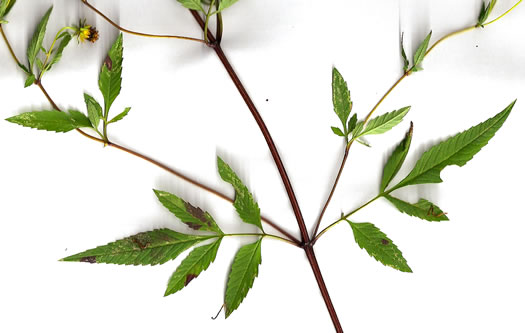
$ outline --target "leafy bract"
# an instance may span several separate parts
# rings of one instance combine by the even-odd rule
[[[349,90],[347,84],[342,76],[338,70],[334,66],[332,74],[332,98],[334,110],[337,115],[341,121],[344,129],[344,135],[348,134],[347,129],[347,122],[352,108],[352,104]]]
[[[413,124],[411,123],[409,131],[406,133],[405,137],[395,149],[387,161],[384,167],[383,171],[383,175],[380,187],[380,192],[384,192],[388,185],[396,175],[400,169],[408,153],[410,146],[412,138],[413,130]]]
[[[482,3],[482,5],[480,13],[478,17],[478,24],[479,26],[483,26],[483,25],[486,21],[493,10],[494,7],[497,1],[498,0],[491,0],[488,4]]]
[[[452,165],[463,166],[475,156],[489,141],[495,134],[503,124],[509,115],[515,103],[515,100],[501,112],[486,121],[475,126],[448,139],[432,147],[423,154],[407,177],[394,187],[394,189],[400,188],[408,185],[432,183],[441,183],[440,172],[447,166]]]
[[[242,182],[229,165],[224,162],[220,157],[217,157],[218,167],[219,174],[223,180],[231,184],[234,188],[236,193],[235,197],[234,206],[240,217],[244,222],[255,225],[260,229],[263,230],[261,219],[259,206],[246,186]]]
[[[400,45],[401,51],[401,55],[403,59],[403,67],[405,74],[409,69],[410,64],[405,51],[404,46],[403,39],[404,41],[404,34],[402,34],[401,39]]]
[[[371,223],[356,223],[348,221],[353,231],[355,240],[361,249],[365,249],[369,255],[385,265],[404,272],[413,272],[403,257],[401,252],[397,247],[387,236]]]
[[[210,231],[222,234],[222,232],[210,214],[197,207],[192,206],[191,204],[172,194],[164,191],[154,190],[154,192],[161,203],[165,207],[184,223],[189,227],[195,230]]]
[[[419,46],[414,55],[413,62],[413,67],[418,69],[419,70],[420,70],[420,66],[419,66],[422,62],[423,61],[427,51],[430,39],[432,35],[432,31],[430,31],[430,32],[425,38]]]
[[[30,86],[35,83],[36,79],[36,78],[34,74],[29,74],[26,79],[25,83],[24,84],[24,88],[26,88]]]
[[[231,6],[239,0],[221,0],[219,4],[219,8],[218,10],[219,12],[222,11],[227,8]]]
[[[62,34],[62,35],[60,43],[53,57],[47,66],[45,70],[48,71],[52,68],[53,65],[59,62],[62,56],[62,54],[64,50],[72,39],[72,36],[68,33],[66,32]]]
[[[174,259],[180,254],[189,248],[204,240],[211,238],[210,236],[199,236],[182,234],[169,229],[159,229],[147,232],[144,232],[92,249],[65,258],[61,261],[70,261],[94,263],[107,263],[123,265],[154,265],[161,264]]]
[[[55,110],[52,111],[39,111],[22,113],[22,114],[8,118],[7,121],[27,127],[43,130],[58,132],[66,132],[83,127],[91,127],[90,125],[86,126],[85,122],[77,120],[79,119],[77,114],[73,115]]]
[[[128,114],[131,109],[131,107],[126,107],[123,112],[122,112],[109,121],[108,124],[117,122],[121,120],[128,115]]]
[[[449,220],[445,213],[437,206],[425,199],[420,199],[417,203],[413,204],[404,201],[386,194],[385,198],[389,201],[401,212],[428,221],[447,221]]]
[[[353,135],[354,139],[368,135],[375,135],[384,133],[388,131],[397,125],[402,121],[404,117],[410,110],[410,105],[399,110],[387,113],[372,119],[371,119],[365,126],[363,122],[359,122],[355,127]]]
[[[35,62],[36,58],[42,47],[43,40],[46,32],[46,29],[49,18],[52,11],[53,7],[50,7],[46,13],[45,13],[37,27],[30,42],[27,50],[27,54],[29,65],[29,70],[32,74],[33,69],[33,65]]]
[[[219,239],[210,244],[198,247],[194,249],[190,253],[181,263],[173,274],[170,279],[164,296],[167,296],[174,293],[182,289],[186,286],[203,271],[206,270],[215,259],[219,247],[221,242],[222,238]]]
[[[262,238],[257,241],[257,242],[241,247],[237,253],[234,259],[228,279],[225,296],[225,312],[226,318],[230,316],[233,311],[237,309],[246,296],[254,281],[258,274],[258,268],[261,262],[261,248]]]
[[[202,7],[201,0],[176,0],[180,3],[185,7],[189,9],[196,10],[204,12],[204,8]]]
[[[102,108],[98,102],[91,96],[85,93],[84,95],[84,99],[86,104],[89,120],[90,120],[93,127],[93,128],[97,129],[101,120],[103,116],[102,112]]]
[[[104,111],[106,115],[114,101],[120,93],[121,90],[122,76],[123,48],[123,37],[121,33],[110,49],[102,67],[99,78],[99,88],[104,98]]]

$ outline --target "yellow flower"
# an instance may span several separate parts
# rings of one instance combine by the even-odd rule
[[[74,27],[75,34],[74,34],[77,38],[79,42],[83,42],[88,41],[93,43],[97,41],[99,37],[99,33],[97,29],[91,25],[87,25],[85,24],[85,20],[81,21],[78,27]]]

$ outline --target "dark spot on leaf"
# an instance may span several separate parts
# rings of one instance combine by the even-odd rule
[[[112,61],[110,57],[108,56],[110,55],[106,56],[104,63],[108,69],[109,70],[111,71],[112,69]]]
[[[200,230],[198,229],[202,228],[202,225],[200,224],[189,222],[185,222],[186,225],[191,228],[195,230]]]
[[[198,276],[194,274],[190,274],[188,275],[187,275],[185,283],[185,286],[187,286],[193,279],[197,277]]]
[[[185,207],[188,213],[189,213],[194,217],[198,219],[206,224],[211,227],[211,223],[202,209],[192,206],[191,204],[186,202]],[[185,222],[186,223],[192,228],[196,230],[200,229],[202,226],[195,227],[197,226],[197,225],[193,223]]]
[[[388,240],[384,239],[381,239],[381,243],[384,245],[388,245],[389,244]]]
[[[140,249],[145,249],[150,243],[146,241],[139,239],[139,235],[132,237],[131,236],[131,241],[139,246]]]
[[[96,263],[96,256],[85,256],[87,257],[83,257],[78,261],[83,262],[92,263],[90,264]]]

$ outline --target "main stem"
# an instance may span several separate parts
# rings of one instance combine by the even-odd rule
[[[259,127],[266,141],[284,185],[298,223],[303,243],[303,248],[308,259],[317,282],[324,301],[327,308],[335,329],[338,333],[343,332],[343,330],[330,297],[320,269],[316,258],[300,208],[288,176],[275,144],[270,133],[251,98],[224,53],[220,45],[212,34],[208,29],[207,34],[208,46],[214,49],[218,57],[238,90]],[[205,23],[199,13],[192,10],[191,12],[203,31],[205,31]]]

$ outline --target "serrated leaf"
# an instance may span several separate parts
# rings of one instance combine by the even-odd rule
[[[36,80],[36,78],[34,74],[29,74],[24,84],[24,88],[26,88],[32,85]]]
[[[447,221],[449,220],[445,213],[437,206],[433,204],[427,200],[422,198],[416,203],[412,204],[389,195],[383,196],[389,201],[401,212],[428,221]]]
[[[69,114],[54,110],[52,111],[27,112],[19,115],[8,118],[7,121],[27,127],[43,130],[58,132],[67,132],[80,127],[83,127],[74,120]]]
[[[194,10],[196,10],[204,12],[204,10],[201,3],[201,0],[176,0],[180,3],[186,8]]]
[[[403,272],[412,272],[401,252],[393,242],[379,229],[371,223],[356,223],[348,221],[353,231],[355,240],[361,249],[365,249],[368,253],[371,256],[383,264]]]
[[[354,139],[368,135],[373,135],[382,134],[388,131],[397,125],[402,121],[404,117],[410,110],[410,106],[398,110],[384,114],[378,117],[371,119],[364,127],[363,122],[358,123],[354,132]]]
[[[404,162],[409,150],[412,138],[413,132],[413,123],[411,123],[409,131],[406,133],[405,137],[394,150],[387,161],[384,167],[382,179],[380,187],[380,193],[384,192],[388,185],[397,174],[401,167]]]
[[[169,229],[158,229],[148,232],[144,232],[92,249],[65,258],[61,261],[87,262],[90,263],[107,263],[123,265],[154,265],[161,264],[174,259],[184,251],[200,242],[212,238],[209,236],[199,236],[182,234]]]
[[[347,84],[342,76],[338,70],[334,66],[332,74],[332,98],[334,110],[337,115],[341,121],[344,128],[344,132],[348,131],[347,130],[347,122],[351,111],[352,105],[350,94]]]
[[[126,117],[129,112],[131,109],[131,107],[126,107],[124,111],[119,114],[109,121],[108,124],[117,122],[121,120],[125,117]]]
[[[79,111],[75,110],[70,110],[68,111],[74,123],[77,128],[89,127],[93,127],[92,126],[91,122],[88,117]]]
[[[52,66],[60,61],[64,50],[72,39],[72,36],[68,33],[63,33],[62,36],[60,43],[54,54],[54,55],[50,62],[47,66],[46,70],[49,71],[52,67]]]
[[[121,90],[122,76],[123,48],[123,35],[121,33],[110,49],[102,67],[99,78],[99,88],[104,98],[104,108],[106,114],[113,103],[120,93]]]
[[[255,225],[260,229],[263,230],[261,222],[260,211],[259,206],[246,186],[242,182],[232,169],[219,157],[217,157],[219,174],[223,180],[231,184],[234,188],[236,193],[235,197],[234,206],[239,215],[244,222]]]
[[[239,0],[221,0],[220,2],[218,11],[220,12],[231,6]]]
[[[233,311],[237,309],[246,296],[249,290],[253,285],[254,280],[258,275],[258,268],[261,263],[261,248],[262,238],[257,241],[257,242],[241,247],[237,253],[234,259],[228,279],[225,296],[225,314],[227,319]]]
[[[222,238],[219,239],[208,245],[201,246],[194,249],[190,253],[181,263],[173,274],[170,279],[164,296],[167,296],[173,294],[187,286],[192,280],[199,276],[201,272],[205,271],[215,259],[221,242]]]
[[[342,131],[342,130],[336,127],[331,127],[332,130],[334,134],[341,137],[345,137],[345,135]]]
[[[27,54],[29,65],[29,69],[32,74],[33,65],[38,54],[40,52],[45,34],[48,21],[53,8],[54,7],[50,7],[44,15],[41,20],[34,33],[27,50]]]
[[[102,113],[102,108],[100,105],[93,97],[86,93],[84,93],[84,98],[87,110],[88,116],[89,119],[93,127],[93,128],[98,129],[99,123],[103,116]]]
[[[355,112],[348,122],[347,129],[347,134],[352,133],[352,132],[355,128],[357,124],[357,115]]]
[[[401,53],[404,63],[403,68],[405,73],[406,72],[410,69],[409,68],[410,64],[405,51],[404,46],[403,39],[404,41],[404,34],[402,34],[401,39]]]
[[[189,227],[195,230],[210,231],[222,234],[221,230],[216,223],[211,215],[197,207],[192,206],[191,204],[172,194],[165,191],[153,190],[161,204],[171,212],[184,223]]]
[[[492,118],[452,137],[432,147],[423,154],[407,177],[394,187],[396,189],[409,185],[432,183],[441,183],[440,172],[447,166],[452,165],[463,166],[475,156],[489,141],[495,134],[503,124],[509,115],[515,103],[515,100],[509,106]]]
[[[432,35],[432,31],[430,31],[430,32],[419,46],[414,55],[414,67],[417,67],[423,60],[427,51],[430,39]]]

